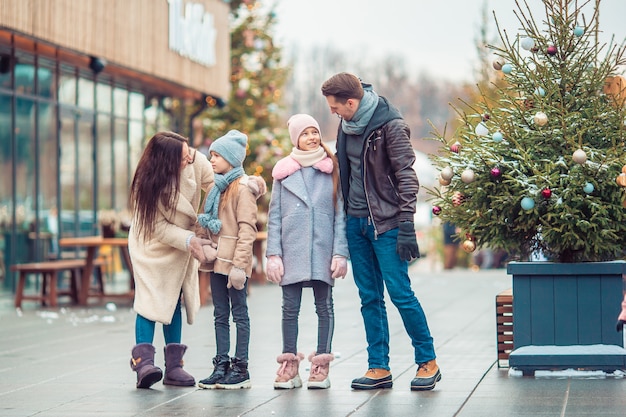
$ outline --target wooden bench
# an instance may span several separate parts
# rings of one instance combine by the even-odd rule
[[[11,270],[19,273],[18,283],[15,295],[15,308],[21,308],[22,300],[30,300],[41,301],[43,305],[48,305],[55,308],[58,304],[57,299],[59,295],[70,295],[73,301],[77,301],[78,297],[78,278],[81,274],[81,270],[85,267],[86,261],[81,259],[63,259],[50,261],[16,264],[11,266]],[[24,294],[24,290],[28,274],[41,274],[43,278],[41,284],[41,294]],[[57,289],[59,272],[69,271],[71,274],[70,286],[69,290],[61,290]]]
[[[514,348],[513,341],[513,296],[512,289],[508,289],[496,295],[496,315],[497,337],[497,353],[498,367],[508,366],[509,355]],[[503,361],[508,362],[505,366]]]

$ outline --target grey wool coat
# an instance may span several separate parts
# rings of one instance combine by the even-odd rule
[[[154,235],[147,243],[131,224],[129,235],[129,250],[134,271],[135,289],[134,310],[147,319],[169,325],[182,291],[188,324],[192,324],[200,306],[198,275],[199,262],[193,257],[186,245],[187,237],[193,233],[197,219],[197,212],[201,198],[201,189],[206,190],[213,182],[213,170],[207,158],[198,154],[194,163],[188,165],[181,171],[180,182],[180,192],[177,205],[173,210],[167,211],[159,204]]]
[[[342,208],[343,204],[340,200],[334,206],[332,175],[321,171],[313,167],[304,167],[281,180],[274,179],[268,216],[268,232],[266,256],[277,255],[283,257],[284,273],[280,286],[305,281],[320,280],[334,286],[331,269],[332,256],[339,255],[349,258],[346,234],[345,214]]]

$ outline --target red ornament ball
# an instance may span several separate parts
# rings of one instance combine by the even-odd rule
[[[440,214],[442,210],[440,206],[433,206],[432,211],[432,212],[434,215],[438,215]]]
[[[548,55],[553,56],[557,54],[557,50],[556,46],[552,45],[550,45],[547,49],[546,51]]]
[[[499,167],[495,167],[490,170],[490,174],[492,178],[496,179],[500,179],[502,175],[502,172],[500,168]]]
[[[486,113],[482,115],[482,119],[483,121],[487,121],[490,120],[490,114]]]
[[[459,153],[460,149],[461,146],[459,142],[456,142],[450,146],[450,151],[455,153]]]
[[[541,192],[543,198],[547,200],[548,199],[551,197],[552,193],[552,191],[548,188],[544,188]]]

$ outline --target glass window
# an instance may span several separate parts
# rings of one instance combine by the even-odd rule
[[[131,179],[134,174],[134,172],[141,156],[142,151],[144,146],[144,137],[143,123],[135,121],[131,121],[129,127],[129,163],[131,170]]]
[[[137,120],[141,120],[143,114],[145,103],[145,99],[144,95],[132,91],[129,95],[129,106],[130,104],[129,113],[129,118]]]
[[[110,85],[106,84],[98,83],[96,88],[97,88],[96,96],[97,98],[96,104],[96,108],[99,112],[103,112],[110,113],[111,111],[111,95],[112,89]]]
[[[18,61],[14,68],[15,76],[15,89],[17,94],[24,95],[35,95],[35,69],[32,56],[28,55],[21,55],[17,57]]]
[[[113,143],[114,160],[115,190],[114,203],[116,210],[127,207],[129,187],[130,180],[128,166],[128,158],[129,154],[127,133],[128,135],[128,126],[126,120],[122,119],[115,119]]]
[[[36,165],[34,148],[35,130],[34,126],[35,104],[33,100],[25,98],[17,98],[16,103],[16,126],[15,130],[16,136],[16,173],[15,178],[16,192],[17,216],[16,220],[19,227],[25,231],[29,230],[30,224],[34,219],[34,211],[33,211],[35,191],[35,175]]]
[[[56,94],[55,65],[54,61],[44,58],[40,58],[38,62],[39,67],[37,73],[38,78],[37,95],[41,97],[48,98],[56,98]]]
[[[12,103],[11,96],[0,94],[0,126],[3,126],[0,129],[0,229],[10,226],[11,221],[12,205],[13,201],[11,193],[12,187],[12,170],[11,137],[11,125]]]
[[[76,77],[72,75],[63,74],[60,78],[59,93],[59,102],[61,103],[75,105],[76,103]]]
[[[114,108],[114,114],[117,116],[126,118],[128,115],[128,91],[124,90],[120,88],[114,88],[114,100],[113,104]]]
[[[94,85],[93,81],[81,77],[78,80],[78,106],[82,108],[89,109],[94,109]]]
[[[113,189],[114,185],[113,180],[113,153],[111,135],[111,118],[107,115],[99,114],[97,118],[97,162],[99,182],[97,187],[98,191],[98,209],[114,209],[112,200],[113,196]]]

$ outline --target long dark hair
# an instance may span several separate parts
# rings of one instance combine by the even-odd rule
[[[150,240],[155,229],[155,223],[160,203],[168,213],[177,203],[179,191],[183,143],[188,143],[187,139],[182,136],[172,132],[157,132],[148,142],[138,163],[131,187],[129,199],[129,205],[133,213],[133,226],[138,228],[137,235],[143,234],[144,241]]]

